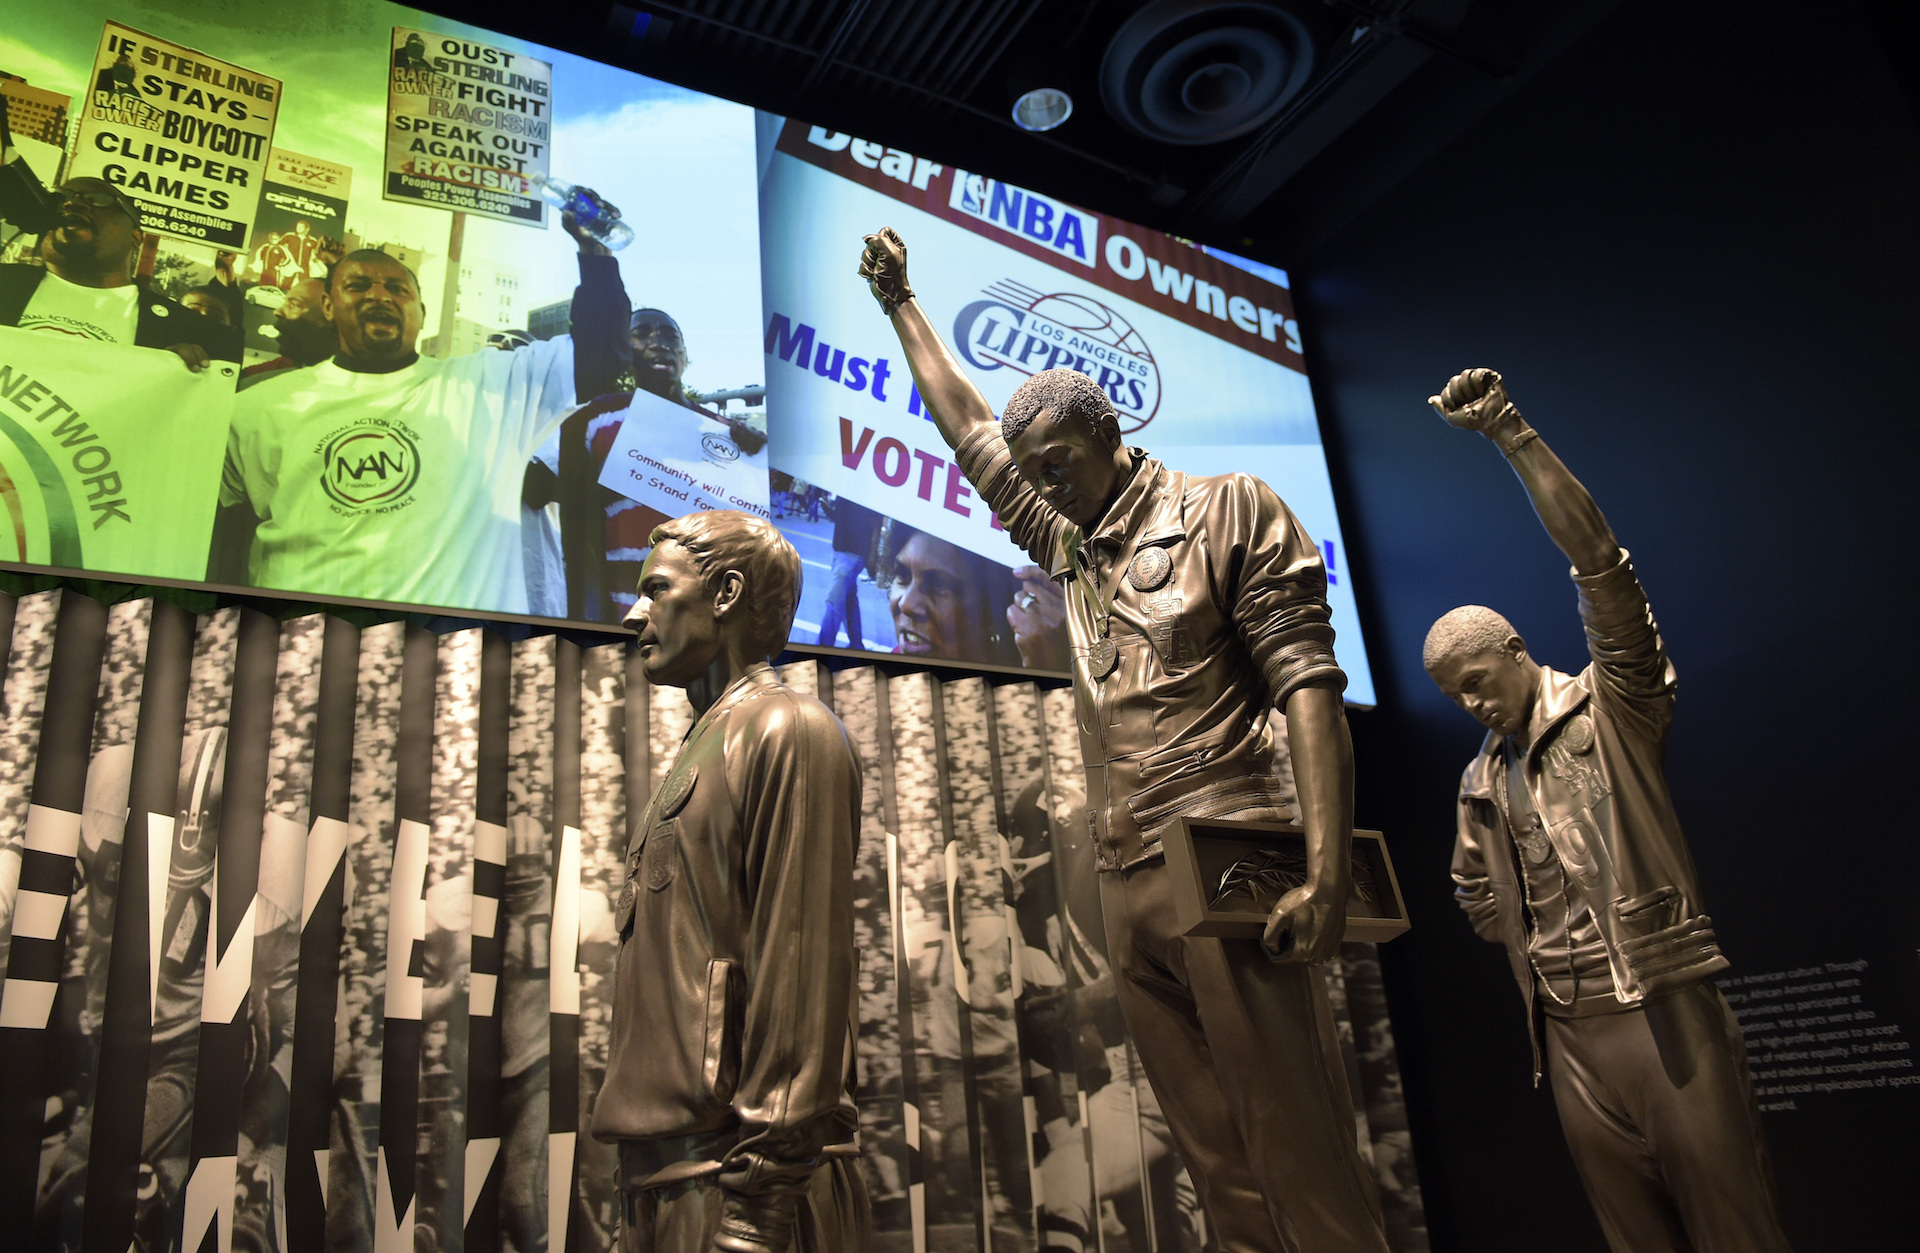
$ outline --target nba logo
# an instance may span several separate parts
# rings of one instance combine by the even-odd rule
[[[967,174],[958,181],[960,192],[960,208],[969,213],[979,215],[985,215],[988,192],[988,182],[983,176],[976,174]]]

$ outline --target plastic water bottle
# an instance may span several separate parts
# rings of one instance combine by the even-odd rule
[[[620,220],[620,210],[589,189],[544,175],[532,174],[526,177],[544,200],[565,212],[573,214],[580,228],[612,250],[619,250],[631,243],[634,237],[632,229]]]

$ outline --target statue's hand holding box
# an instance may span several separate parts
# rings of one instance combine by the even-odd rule
[[[1307,883],[1305,838],[1299,826],[1265,821],[1182,818],[1162,835],[1168,866],[1176,881],[1176,920],[1183,934],[1258,940],[1265,930],[1272,910],[1284,894]],[[1355,829],[1352,842],[1352,892],[1347,903],[1345,940],[1360,942],[1389,940],[1409,930],[1410,924],[1382,833]]]

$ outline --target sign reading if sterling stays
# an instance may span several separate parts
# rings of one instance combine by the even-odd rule
[[[547,207],[528,177],[548,173],[552,66],[545,61],[465,39],[398,27],[393,29],[390,67],[384,199],[457,210],[544,227]]]
[[[140,204],[143,230],[177,239],[233,250],[243,248],[256,210],[282,93],[281,81],[109,21],[98,49],[67,177],[99,177],[128,191]]]

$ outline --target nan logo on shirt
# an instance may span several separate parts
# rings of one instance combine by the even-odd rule
[[[17,324],[21,329],[62,334],[78,339],[110,343],[120,342],[119,338],[110,330],[94,322],[79,318],[55,314],[34,314],[28,313],[21,316]]]
[[[414,434],[401,423],[383,419],[362,419],[331,432],[321,445],[321,486],[339,513],[387,512],[412,502],[410,494],[420,478],[420,460]]]

